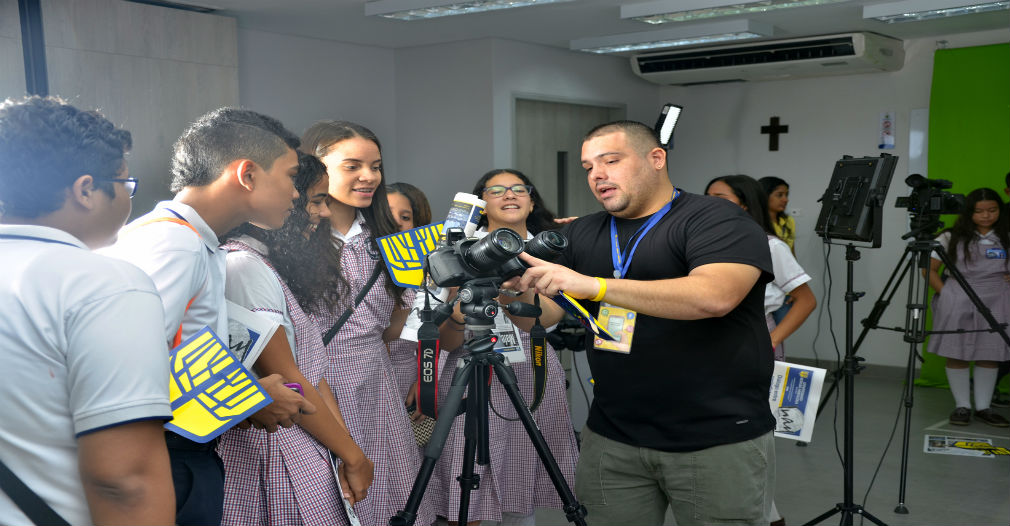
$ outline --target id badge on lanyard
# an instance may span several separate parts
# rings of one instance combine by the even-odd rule
[[[600,338],[594,338],[594,348],[598,350],[630,354],[634,333],[638,318],[637,311],[601,301],[597,318],[602,326],[606,327],[609,332],[618,339],[614,341],[607,341]],[[628,271],[632,259],[640,242],[651,229],[670,211],[673,202],[679,195],[679,190],[675,189],[671,201],[658,211],[641,227],[632,235],[628,242],[630,250],[621,251],[615,219],[611,217],[610,227],[613,265],[615,270],[613,276],[618,279],[624,278]]]

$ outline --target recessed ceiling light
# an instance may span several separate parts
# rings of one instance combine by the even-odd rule
[[[738,0],[655,0],[646,2],[621,5],[620,16],[624,19],[632,19],[652,24],[658,24],[696,20],[727,16],[752,14],[781,9],[830,4],[844,2],[849,0],[764,0],[745,2]]]
[[[686,25],[657,30],[579,39],[570,41],[570,49],[599,53],[614,53],[639,50],[686,46],[734,40],[751,39],[774,35],[774,27],[769,24],[743,19],[703,24]]]
[[[446,0],[376,0],[365,3],[365,15],[370,16],[379,16],[402,20],[414,20],[475,13],[553,3],[568,2],[574,0],[473,0],[447,3]]]
[[[870,18],[889,23],[917,21],[1010,9],[1010,1],[1005,0],[983,3],[970,0],[905,0],[896,2],[863,6],[863,18]]]

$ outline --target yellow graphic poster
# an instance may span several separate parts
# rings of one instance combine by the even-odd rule
[[[437,223],[382,237],[377,239],[380,251],[395,284],[402,287],[420,288],[423,274],[422,267],[425,257],[437,248],[442,234],[442,223]]]
[[[181,344],[170,352],[170,399],[174,418],[165,424],[165,428],[196,442],[203,443],[208,442],[268,404],[272,401],[253,376],[230,351],[228,346],[208,326]]]

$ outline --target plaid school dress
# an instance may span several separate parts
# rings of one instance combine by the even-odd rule
[[[497,413],[514,421],[504,420],[489,409],[489,436],[490,464],[486,466],[475,465],[474,470],[480,477],[480,489],[471,492],[468,521],[485,520],[500,521],[502,512],[530,515],[538,507],[562,509],[563,504],[526,431],[497,376],[491,383],[490,401]],[[555,351],[548,344],[546,353],[547,363],[547,380],[543,399],[533,416],[570,489],[574,492],[574,476],[578,455],[578,448],[572,427],[565,387],[565,374]],[[462,472],[464,441],[464,415],[455,420],[441,456],[435,468],[429,488],[437,514],[454,522],[459,516],[460,487],[456,479]],[[533,377],[530,334],[520,329],[526,361],[512,365],[520,392],[528,405],[533,398]],[[466,353],[461,348],[449,353],[439,380],[439,404],[443,402],[451,385],[458,359]]]
[[[308,525],[349,525],[329,458],[329,450],[298,425],[269,433],[263,430],[234,428],[222,435],[218,450],[225,467],[225,498],[222,525],[269,525],[273,526]],[[283,291],[286,306],[294,328],[296,361],[299,369],[309,382],[316,386],[323,377],[327,362],[320,331],[304,312],[287,286],[262,254],[245,243],[232,241],[223,246],[230,251],[246,251],[261,260],[277,277]]]
[[[398,391],[393,368],[382,334],[387,327],[395,304],[394,298],[385,289],[385,276],[380,276],[351,316],[326,347],[329,363],[325,377],[333,391],[351,435],[374,465],[374,478],[366,498],[353,507],[364,526],[386,524],[406,503],[420,464],[419,454],[403,400]],[[383,264],[366,225],[362,222],[363,231],[343,243],[340,262],[341,270],[350,287],[341,304],[329,311],[323,306],[310,314],[322,332],[329,330],[363,288],[376,265]],[[430,524],[435,520],[429,504],[430,492],[426,492],[417,513],[416,524]]]

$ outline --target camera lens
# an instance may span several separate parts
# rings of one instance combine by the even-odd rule
[[[468,247],[464,255],[465,262],[483,273],[489,271],[521,253],[523,249],[523,241],[516,232],[506,228],[501,228],[494,231],[482,239]]]
[[[539,233],[531,240],[526,244],[525,253],[546,261],[552,261],[558,257],[568,246],[568,241],[566,237],[557,231],[546,230]]]

